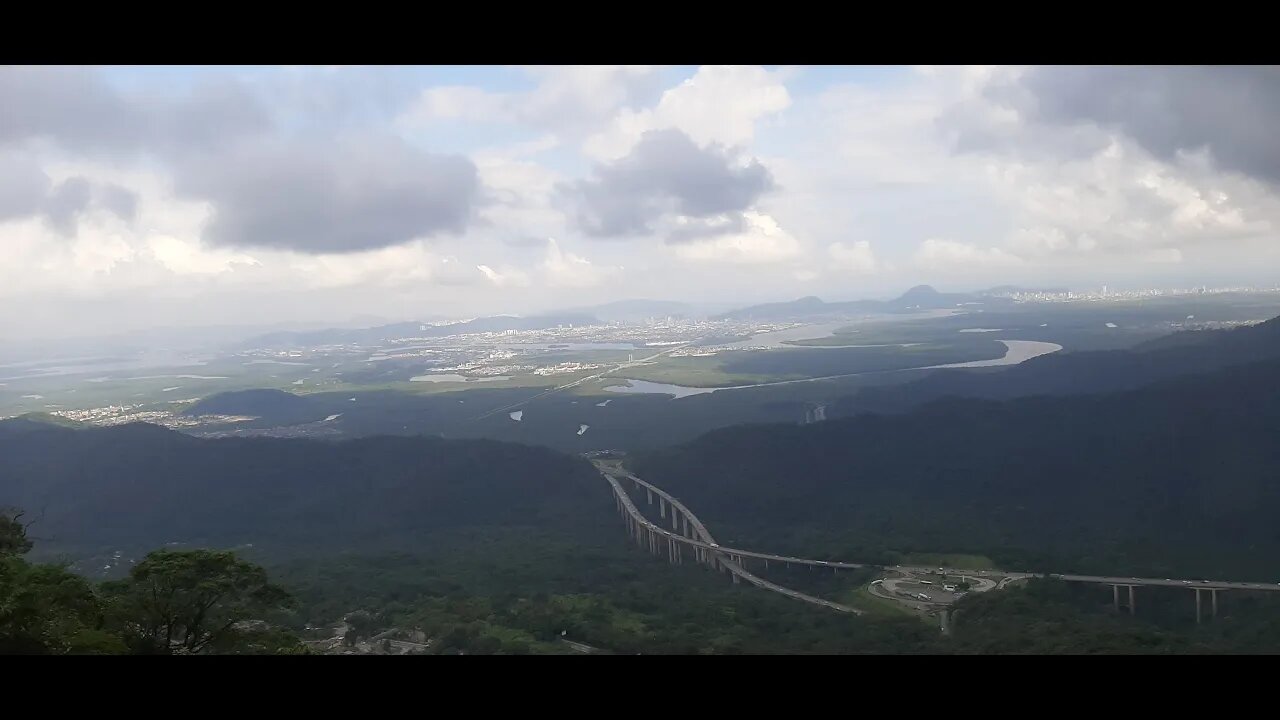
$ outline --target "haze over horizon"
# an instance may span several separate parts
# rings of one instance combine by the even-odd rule
[[[828,300],[893,297],[920,283],[953,292],[1006,284],[1073,288],[1275,284],[1280,146],[1270,129],[1280,103],[1280,70],[1242,67],[380,67],[0,68],[0,258],[0,338],[100,335],[166,326],[344,323],[361,315],[396,320],[552,311],[632,298],[746,305],[815,296]]]

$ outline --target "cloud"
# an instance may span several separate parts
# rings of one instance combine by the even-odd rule
[[[585,258],[562,250],[556,240],[549,239],[545,258],[539,267],[547,285],[562,287],[589,287],[601,284],[615,269],[597,267]]]
[[[654,234],[656,222],[682,216],[687,219],[715,222],[717,216],[729,216],[728,230],[739,226],[733,216],[750,208],[762,194],[774,187],[770,171],[753,158],[742,162],[737,153],[716,145],[701,148],[680,130],[647,131],[630,154],[614,162],[596,165],[591,178],[562,186],[562,191],[576,203],[575,222],[582,231],[593,237],[616,237]]]
[[[615,160],[628,154],[648,131],[665,129],[678,129],[700,145],[715,143],[730,146],[745,145],[753,139],[757,122],[786,110],[792,102],[783,81],[785,73],[768,71],[757,66],[703,66],[690,78],[663,93],[656,107],[637,110],[621,110],[608,129],[586,140],[584,152],[601,161]]]
[[[712,238],[683,243],[674,246],[675,253],[681,258],[694,261],[752,265],[769,265],[797,257],[801,250],[799,241],[780,227],[772,217],[751,210],[742,215],[742,230]]]
[[[500,270],[496,270],[487,265],[482,264],[475,266],[491,283],[499,287],[528,287],[531,283],[528,274],[516,268],[504,267]]]
[[[412,287],[430,285],[448,286],[471,285],[482,281],[482,274],[473,266],[462,263],[457,257],[434,253],[426,243],[419,241],[393,246],[369,249],[365,251],[294,256],[291,262],[294,271],[304,278],[307,285],[313,288],[334,288],[368,286],[388,288]]]
[[[167,269],[178,275],[215,275],[230,272],[240,267],[260,266],[260,261],[250,256],[214,248],[205,248],[197,241],[183,239],[169,235],[157,235],[147,238],[147,246],[157,261]]]
[[[135,216],[137,197],[133,191],[114,183],[97,183],[79,175],[68,176],[54,186],[49,177],[34,160],[24,156],[4,154],[0,156],[0,222],[40,216],[61,237],[73,237],[77,233],[79,218],[94,206],[103,208],[128,222]]]
[[[342,137],[323,143],[267,139],[239,144],[220,153],[195,155],[180,165],[175,186],[182,197],[212,202],[214,214],[203,234],[205,241],[222,246],[284,249],[307,253],[345,253],[397,245],[413,239],[464,231],[471,219],[480,189],[476,166],[464,157],[429,154],[393,137]]]
[[[212,245],[259,248],[279,248],[310,253],[352,252],[404,243],[412,239],[464,231],[472,219],[481,188],[474,163],[462,156],[427,154],[390,134],[367,130],[330,137],[294,133],[288,138],[274,123],[262,99],[242,83],[229,79],[195,83],[189,91],[167,96],[116,91],[95,70],[51,68],[6,68],[0,75],[0,102],[9,110],[0,119],[0,145],[46,141],[62,151],[89,157],[108,157],[132,162],[140,158],[156,160],[171,173],[180,198],[209,202],[215,212],[203,236]],[[136,200],[122,187],[91,188],[83,180],[66,179],[41,205],[50,224],[63,236],[74,234],[77,218],[88,208],[91,193],[100,204],[126,220],[136,214]],[[6,182],[0,189],[0,214],[30,213],[30,194],[13,193]]]
[[[121,219],[127,222],[133,222],[137,215],[138,195],[134,191],[114,183],[100,183],[95,188],[95,195],[97,202]]]
[[[616,116],[620,109],[640,107],[654,100],[659,92],[657,69],[651,66],[601,66],[534,66],[523,69],[537,84],[532,90],[517,92],[493,92],[478,87],[458,85],[439,86],[425,89],[396,120],[397,126],[411,130],[422,128],[438,121],[464,121],[501,124],[521,124],[549,134],[560,140],[576,140],[599,130]]]
[[[73,177],[65,180],[53,189],[46,200],[44,210],[45,218],[58,233],[65,236],[75,236],[77,218],[89,205],[91,193],[91,183],[82,177]]]
[[[1182,154],[1207,148],[1218,167],[1272,183],[1280,181],[1280,140],[1274,131],[1274,121],[1280,114],[1280,69],[1273,67],[1218,66],[1073,66],[1031,68],[1010,83],[989,88],[988,95],[1005,98],[1031,122],[1061,125],[1090,124],[1125,135],[1156,157],[1173,163]]]
[[[1268,240],[1280,219],[1280,204],[1273,185],[1280,177],[1280,144],[1265,127],[1280,110],[1280,72],[1258,68],[1039,67],[998,69],[973,74],[966,94],[938,112],[937,130],[952,141],[953,161],[979,168],[993,198],[999,200],[1012,228],[1004,238],[1007,251],[1040,264],[1104,255],[1135,268],[1155,258],[1181,258],[1184,250],[1243,256]]]
[[[1165,248],[1147,251],[1141,255],[1143,262],[1155,264],[1174,264],[1181,263],[1183,259],[1181,251],[1176,248]]]
[[[29,217],[39,213],[44,204],[50,185],[50,179],[37,163],[28,157],[11,154],[0,153],[0,222],[13,219]]]
[[[538,66],[525,69],[540,82],[535,90],[523,96],[519,105],[519,117],[530,125],[571,137],[576,137],[596,129],[602,123],[612,118],[619,109],[641,106],[656,97],[659,90],[656,68],[652,66],[598,66]]]
[[[216,146],[234,138],[264,132],[272,126],[264,105],[244,87],[232,80],[198,83],[189,93],[176,97],[121,94],[103,81],[99,72],[88,68],[6,67],[0,74],[0,96],[7,111],[0,116],[0,144],[45,139],[68,151],[86,154],[130,155],[145,151],[165,155]]]
[[[434,120],[460,120],[493,121],[501,118],[510,110],[511,100],[508,96],[469,86],[439,86],[425,89],[415,101],[413,105],[398,121],[403,125],[411,127],[414,123],[428,122]]]
[[[837,269],[860,274],[874,273],[878,267],[876,258],[868,241],[857,241],[850,243],[836,242],[828,246],[828,253]]]
[[[1005,268],[1019,266],[1024,262],[1018,257],[996,247],[983,248],[971,243],[942,239],[927,239],[919,247],[914,256],[915,262],[924,269],[933,270],[959,270]]]

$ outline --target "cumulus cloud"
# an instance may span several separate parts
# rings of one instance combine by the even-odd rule
[[[490,283],[498,287],[528,287],[531,283],[528,274],[516,268],[506,267],[495,269],[487,265],[481,264],[476,266]]]
[[[272,140],[242,143],[223,152],[190,157],[180,165],[176,186],[180,196],[212,202],[214,214],[203,234],[206,240],[216,245],[284,249],[313,253],[353,252],[389,246],[444,233],[461,233],[467,226],[480,189],[476,168],[466,157],[430,154],[392,137],[346,137],[322,144]]]
[[[12,219],[29,217],[39,213],[44,204],[50,185],[50,180],[48,176],[35,161],[24,156],[0,153],[0,222]]]
[[[1274,119],[1280,115],[1280,69],[1273,67],[1216,66],[1073,66],[1031,68],[1010,84],[997,85],[988,90],[989,95],[1006,98],[1031,121],[1063,125],[1092,124],[1122,133],[1162,160],[1175,162],[1180,154],[1206,149],[1221,168],[1271,182],[1280,181],[1280,140],[1274,132]]]
[[[986,269],[1015,267],[1022,264],[1022,259],[997,247],[981,247],[974,244],[944,239],[927,239],[917,249],[914,258],[918,265],[929,270],[947,271],[973,269]]]
[[[398,288],[430,284],[451,286],[468,285],[484,281],[482,273],[472,265],[462,263],[457,257],[434,252],[426,243],[420,241],[393,246],[370,249],[362,251],[295,256],[291,263],[296,271],[305,276],[307,285],[313,288],[336,288],[366,285]]]
[[[771,72],[757,66],[703,66],[690,78],[664,93],[654,108],[622,110],[607,129],[588,139],[583,147],[587,154],[605,162],[625,156],[651,130],[678,129],[701,145],[714,143],[731,146],[745,145],[753,139],[757,122],[781,112],[790,107],[791,99],[784,83],[785,72]]]
[[[351,252],[403,243],[412,239],[463,231],[470,221],[481,189],[474,163],[462,156],[425,153],[394,135],[374,132],[352,133],[336,138],[289,137],[273,124],[262,100],[241,83],[227,79],[196,84],[189,92],[168,96],[126,95],[109,86],[92,69],[6,68],[0,75],[0,98],[8,111],[0,119],[0,145],[47,141],[64,151],[95,157],[155,159],[171,173],[180,197],[211,203],[214,213],[203,238],[213,245],[284,249],[314,253]],[[63,235],[74,235],[77,217],[85,211],[93,194],[101,205],[126,220],[136,213],[136,200],[125,187],[112,186],[93,189],[82,179],[67,179],[39,204],[50,225]],[[0,188],[0,215],[31,213],[31,192],[14,193],[5,182]],[[22,171],[34,188],[39,186],[29,169]]]
[[[65,180],[54,188],[46,200],[44,208],[45,218],[58,233],[67,236],[75,235],[77,218],[89,205],[91,193],[91,184],[83,177],[73,177]]]
[[[240,267],[260,266],[259,261],[251,256],[220,249],[205,248],[198,241],[161,234],[147,238],[147,245],[152,254],[161,265],[178,275],[215,275],[230,272]]]
[[[95,194],[98,203],[121,219],[127,222],[132,222],[137,215],[138,197],[136,192],[120,185],[113,183],[101,183],[95,187]]]
[[[994,196],[1002,201],[1015,228],[1005,237],[1005,249],[1039,264],[1105,254],[1116,262],[1172,262],[1186,250],[1214,253],[1242,253],[1271,236],[1280,216],[1274,184],[1280,177],[1280,143],[1271,138],[1267,121],[1280,111],[1280,74],[1272,69],[1229,67],[1035,67],[1000,69],[974,76],[968,94],[939,112],[937,128],[954,142],[955,160],[978,162]]]
[[[740,214],[750,208],[762,194],[773,188],[773,179],[768,169],[754,159],[743,161],[735,152],[717,145],[700,147],[680,130],[647,131],[629,155],[614,162],[597,165],[590,178],[561,187],[576,205],[575,220],[581,230],[592,237],[616,237],[654,234],[656,222],[682,217],[697,222],[712,223],[725,222],[727,230],[740,228]],[[679,233],[671,239],[684,239]]]
[[[533,89],[519,92],[496,92],[472,86],[458,85],[439,86],[425,89],[396,121],[401,128],[415,129],[443,120],[526,125],[561,139],[576,140],[598,130],[613,119],[620,109],[639,107],[652,101],[660,90],[655,66],[597,66],[534,66],[523,69],[536,83]]]
[[[146,151],[164,153],[183,152],[191,148],[214,146],[235,137],[265,132],[272,125],[265,107],[243,85],[227,80],[197,84],[191,92],[177,96],[126,96],[103,82],[99,73],[90,68],[7,67],[0,71],[0,95],[7,111],[0,116],[0,143],[47,139],[68,150],[88,154],[128,154]]]
[[[549,239],[545,258],[541,264],[540,269],[548,285],[560,287],[589,287],[601,284],[614,270],[613,268],[601,268],[594,265],[587,259],[562,249],[556,239]]]
[[[769,265],[797,257],[801,252],[800,244],[794,237],[781,228],[772,217],[753,211],[749,211],[742,214],[742,226],[740,230],[711,238],[683,243],[674,246],[676,255],[687,260],[748,265]]]
[[[851,243],[837,242],[828,246],[828,253],[837,269],[860,274],[872,273],[876,271],[878,266],[877,261],[869,241],[856,241]]]
[[[61,237],[75,237],[80,217],[94,206],[100,207],[128,222],[132,221],[136,213],[136,193],[115,183],[97,183],[81,176],[70,176],[53,185],[49,176],[30,158],[14,155],[0,155],[0,222],[31,217],[40,217]]]

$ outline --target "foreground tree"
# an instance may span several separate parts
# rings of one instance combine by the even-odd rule
[[[265,617],[291,607],[293,602],[288,593],[269,582],[265,569],[238,558],[233,552],[206,550],[176,551],[162,550],[151,553],[132,570],[129,579],[103,585],[103,589],[111,597],[112,616],[121,624],[126,641],[135,652],[161,654],[184,654],[230,652],[295,652],[298,642],[289,635],[270,631],[261,620]]]
[[[31,549],[32,543],[26,536],[26,526],[21,520],[23,512],[9,508],[0,508],[0,556],[11,555],[22,555]]]
[[[109,654],[126,652],[125,646],[119,637],[103,629],[103,615],[99,601],[88,582],[57,565],[33,565],[12,554],[0,554],[0,655],[15,654]]]

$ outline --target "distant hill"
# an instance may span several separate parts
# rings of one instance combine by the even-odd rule
[[[200,400],[184,410],[183,414],[191,416],[210,415],[232,415],[257,417],[278,425],[289,425],[316,421],[325,417],[325,411],[312,398],[274,389],[249,389],[219,393]]]
[[[888,551],[969,553],[994,557],[1003,567],[1150,576],[1280,580],[1280,536],[1275,529],[1280,509],[1280,359],[1172,379],[1122,393],[1025,398],[1004,402],[949,398],[901,415],[863,415],[808,425],[740,426],[713,431],[690,443],[639,458],[637,472],[682,499],[731,541],[798,553],[825,553],[827,557],[889,558]]]
[[[1231,329],[1186,331],[1155,339],[1127,350],[1047,354],[1011,367],[985,370],[944,370],[902,385],[865,388],[855,395],[841,400],[828,409],[828,417],[868,412],[896,412],[910,409],[939,398],[950,396],[996,399],[1006,399],[1032,395],[1062,395],[1132,389],[1163,379],[1215,370],[1235,365],[1270,359],[1280,359],[1280,317],[1259,324]]]
[[[592,325],[600,322],[595,316],[582,313],[562,313],[527,317],[509,316],[484,317],[450,324],[435,325],[418,322],[406,322],[367,328],[352,329],[336,328],[304,332],[279,332],[256,336],[244,342],[242,347],[253,348],[307,347],[321,345],[350,344],[375,345],[394,340],[419,337],[433,337],[469,333],[546,329],[564,325]]]
[[[719,319],[747,320],[803,320],[874,313],[888,313],[935,309],[953,308],[966,303],[986,305],[1003,305],[1011,302],[1002,298],[995,298],[973,293],[941,293],[927,284],[911,288],[899,297],[888,301],[868,300],[828,303],[817,297],[809,296],[788,302],[762,304],[734,310],[718,316]]]
[[[247,543],[274,549],[387,547],[410,550],[416,538],[437,529],[474,525],[572,527],[575,512],[608,513],[608,490],[587,462],[546,449],[490,441],[384,437],[335,442],[262,438],[200,439],[146,424],[76,430],[50,426],[32,430],[29,422],[0,421],[0,506],[23,507],[39,522],[33,530],[47,548],[122,545],[149,548],[171,542],[231,545]]]

